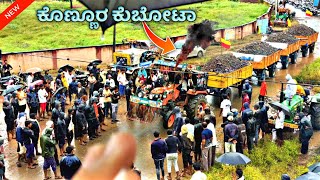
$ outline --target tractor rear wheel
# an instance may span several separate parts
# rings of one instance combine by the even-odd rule
[[[187,117],[191,119],[194,119],[198,112],[200,108],[201,108],[203,111],[207,103],[205,96],[206,95],[197,95],[193,97],[190,97],[188,104],[185,108],[187,109],[185,109],[187,113]]]
[[[175,113],[172,113],[172,111],[169,111],[169,113],[168,111],[163,119],[163,126],[165,129],[169,129],[173,128],[173,127],[175,120]]]

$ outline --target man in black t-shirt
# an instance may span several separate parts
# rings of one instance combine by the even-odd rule
[[[111,104],[112,108],[112,123],[118,122],[117,121],[118,105],[118,102],[120,98],[120,94],[118,90],[118,88],[119,87],[115,86],[114,90],[113,90],[111,98],[112,100]]]
[[[3,77],[10,76],[11,76],[11,72],[9,72],[13,69],[11,65],[9,64],[7,64],[7,60],[4,60],[3,69]]]

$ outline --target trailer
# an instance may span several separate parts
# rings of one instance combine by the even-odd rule
[[[282,65],[282,69],[287,69],[289,65],[289,62],[293,63],[291,64],[296,64],[298,56],[298,54],[300,47],[300,40],[296,42],[291,44],[286,43],[270,42],[265,42],[272,46],[276,48],[281,49],[280,52],[280,60]],[[291,61],[288,60],[290,59]]]
[[[306,57],[309,49],[309,53],[312,54],[314,50],[315,46],[316,41],[317,43],[318,36],[319,32],[315,33],[309,36],[294,36],[299,39],[300,39],[300,44],[302,53],[302,57]]]
[[[242,60],[246,60],[251,61],[253,70],[258,78],[261,80],[265,78],[266,74],[266,70],[268,70],[269,74],[269,77],[274,77],[275,75],[276,69],[276,65],[280,58],[281,52],[280,50],[270,55],[259,55],[247,54],[235,52],[233,52],[233,55],[241,59]]]

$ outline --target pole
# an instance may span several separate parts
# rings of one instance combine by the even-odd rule
[[[113,38],[113,52],[115,52],[116,46],[116,24],[114,25]]]
[[[275,14],[277,17],[278,13],[278,2],[279,4],[278,0],[276,0],[275,3]]]
[[[73,7],[72,2],[72,0],[70,0],[70,9],[74,8]]]
[[[281,104],[284,100],[284,83],[281,82],[281,87],[280,98],[280,102]]]

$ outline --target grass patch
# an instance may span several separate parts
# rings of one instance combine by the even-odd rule
[[[0,32],[0,39],[1,37],[0,48],[5,52],[16,52],[57,48],[111,44],[112,40],[113,28],[108,29],[105,34],[105,41],[100,40],[101,30],[89,30],[89,22],[39,22],[36,15],[36,10],[42,9],[44,5],[49,6],[51,10],[56,9],[64,10],[69,9],[69,2],[49,1],[36,1],[23,12]],[[225,0],[216,0],[190,5],[182,6],[177,9],[192,9],[196,11],[197,15],[197,22],[207,19],[215,21],[219,23],[218,28],[223,28],[237,26],[255,20],[259,16],[267,12],[268,6],[261,4],[255,4],[234,2]],[[161,22],[157,23],[151,22],[148,24],[155,33],[161,37],[182,35],[186,34],[187,26],[191,24],[190,22]],[[142,27],[141,23],[119,23],[117,26],[117,35],[116,40],[120,43],[124,38],[147,39]],[[10,4],[8,3],[0,3],[0,12],[4,11]],[[80,10],[86,9],[79,3],[75,1],[75,5]]]
[[[300,165],[299,160],[300,144],[296,138],[292,140],[286,140],[283,147],[279,147],[274,143],[269,140],[260,140],[258,147],[255,148],[251,154],[245,154],[251,159],[251,163],[246,166],[239,166],[244,172],[245,179],[250,180],[277,180],[281,179],[281,174],[287,174],[293,179],[297,177],[303,173],[307,171],[307,165],[312,165],[309,163],[306,165]],[[230,180],[235,173],[236,167],[223,165],[216,163],[214,167],[208,174],[208,179],[213,180],[213,179]],[[314,162],[319,159],[315,159],[309,162]]]
[[[319,85],[320,83],[319,76],[320,78],[320,73],[319,69],[320,65],[320,58],[318,58],[310,64],[304,67],[301,71],[295,78],[299,83],[311,84],[315,85]],[[313,90],[314,92],[319,93],[320,93],[320,87],[314,87]]]

